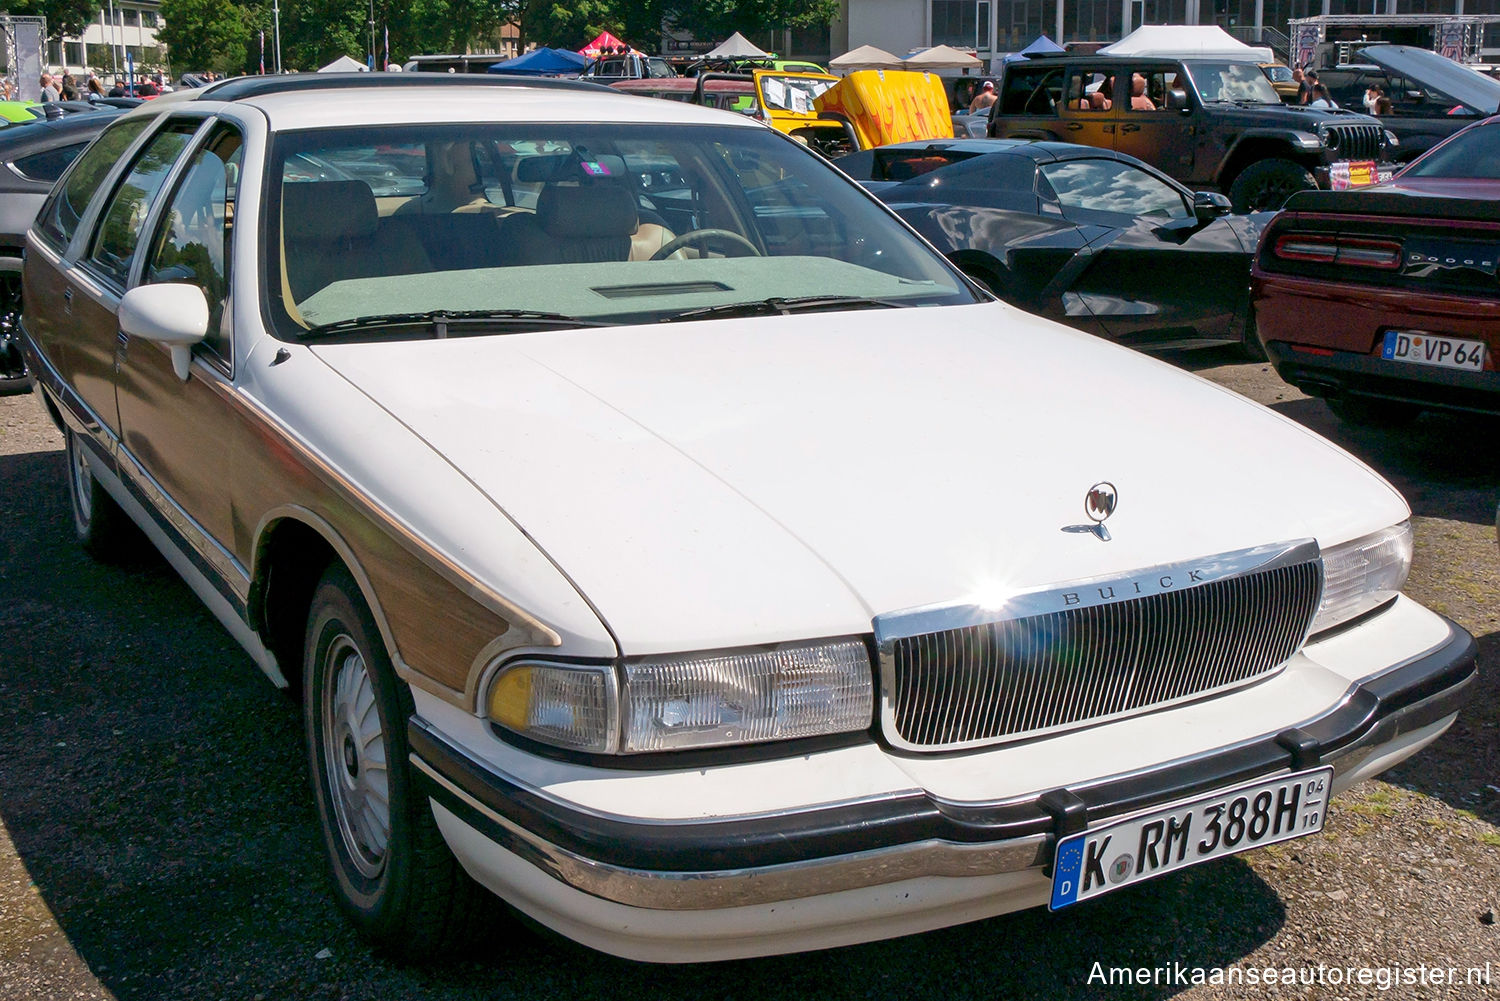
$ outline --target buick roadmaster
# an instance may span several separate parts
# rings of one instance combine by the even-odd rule
[[[667,963],[772,954],[899,936],[1030,907],[1110,906],[1109,895],[1232,852],[1319,832],[1335,794],[1417,752],[1452,724],[1475,671],[1472,638],[1401,593],[1413,550],[1407,504],[1380,476],[1299,425],[1171,367],[990,298],[864,190],[796,141],[744,116],[567,84],[371,76],[230,79],[123,114],[64,174],[27,237],[22,338],[40,399],[64,433],[73,529],[99,555],[142,530],[271,680],[301,697],[309,775],[334,895],[353,923],[387,951],[417,957],[496,932],[482,905],[496,895],[540,924],[608,953]]]

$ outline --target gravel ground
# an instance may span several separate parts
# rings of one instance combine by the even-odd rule
[[[370,953],[341,921],[325,888],[299,743],[297,708],[272,688],[163,563],[148,554],[127,567],[92,564],[69,539],[60,439],[30,397],[0,399],[0,999],[396,999],[725,997],[938,998],[1500,997],[1500,582],[1493,520],[1500,479],[1500,426],[1472,419],[1429,417],[1400,435],[1348,430],[1261,365],[1229,363],[1223,354],[1199,352],[1176,361],[1329,435],[1380,469],[1408,495],[1416,514],[1417,557],[1408,592],[1479,636],[1482,677],[1472,703],[1445,737],[1402,767],[1335,800],[1325,835],[1220,860],[1055,916],[1035,911],[888,942],[807,955],[692,967],[652,967],[617,961],[504,922],[481,957],[429,969],[397,967]],[[1319,970],[1324,982],[1310,986],[1182,986],[1194,968]],[[1458,968],[1459,986],[1338,983],[1346,967],[1414,970],[1420,965]],[[1159,968],[1152,985],[1100,984],[1096,965]],[[1489,968],[1491,985],[1462,984],[1467,967]]]

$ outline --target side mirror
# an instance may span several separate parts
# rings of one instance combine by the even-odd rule
[[[1201,222],[1205,223],[1230,213],[1232,209],[1232,204],[1229,198],[1221,193],[1200,191],[1194,193],[1193,202],[1193,209],[1195,217]]]
[[[206,336],[209,320],[208,302],[201,289],[195,285],[179,283],[160,283],[139,286],[128,291],[121,301],[118,313],[119,328],[130,337],[147,340],[166,346],[169,350],[175,374],[184,381],[188,380],[191,348]]]

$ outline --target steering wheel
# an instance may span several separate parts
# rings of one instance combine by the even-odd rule
[[[725,241],[748,253],[734,256],[762,256],[760,250],[746,238],[739,234],[729,230],[714,228],[705,228],[691,231],[676,237],[661,247],[650,257],[649,261],[660,261],[681,249],[692,244],[717,240]]]

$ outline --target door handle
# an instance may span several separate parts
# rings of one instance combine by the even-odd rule
[[[1121,132],[1128,133],[1139,131],[1141,126],[1137,124],[1126,124],[1121,127]]]
[[[1104,133],[1111,134],[1115,133],[1115,126],[1112,124],[1108,124],[1103,126],[1102,130]]]
[[[1067,130],[1073,131],[1082,130],[1082,125],[1078,122],[1069,122],[1066,126]]]
[[[66,303],[71,303],[74,297],[73,288],[69,287],[63,291],[63,298]]]

